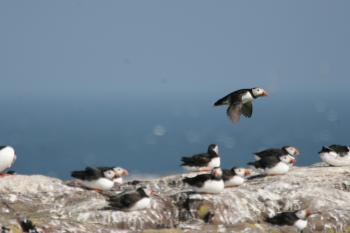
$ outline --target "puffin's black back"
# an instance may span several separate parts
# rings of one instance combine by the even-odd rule
[[[136,191],[129,193],[122,194],[117,196],[113,196],[108,199],[110,208],[115,209],[124,209],[131,208],[136,202],[145,197],[147,197],[146,193],[145,193],[142,188],[142,191],[138,189]]]
[[[297,211],[293,212],[286,212],[280,213],[271,218],[267,218],[266,221],[266,222],[270,222],[269,223],[282,226],[283,225],[292,225],[299,219],[296,215],[296,213]]]
[[[103,177],[103,174],[99,169],[88,167],[87,166],[85,170],[77,171],[73,171],[71,174],[72,177],[83,180],[95,180],[99,178]]]
[[[334,145],[336,144],[329,146],[329,148],[338,153],[342,156],[347,154],[349,152],[349,148],[347,146],[339,145]]]
[[[247,165],[252,165],[257,168],[270,168],[275,166],[280,161],[279,157],[271,156],[266,156],[268,157],[264,157],[257,161],[247,163],[249,164]]]
[[[261,158],[264,157],[273,156],[277,157],[281,155],[285,154],[283,149],[277,148],[272,148],[270,149],[264,150],[259,152],[253,153],[256,155]]]
[[[236,167],[234,167],[230,169],[225,169],[221,170],[223,171],[222,179],[225,181],[229,180],[230,179],[237,174],[235,173],[234,169],[235,171]]]
[[[183,183],[184,182],[192,186],[201,187],[202,187],[207,180],[214,179],[221,179],[221,176],[220,178],[216,178],[211,174],[201,174],[194,177],[187,177],[183,179]]]

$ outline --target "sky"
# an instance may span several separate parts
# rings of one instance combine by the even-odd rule
[[[135,173],[149,173],[166,174],[180,171],[180,157],[203,152],[210,143],[219,143],[223,167],[235,165],[244,166],[252,157],[253,152],[271,147],[294,145],[302,151],[298,164],[307,165],[319,161],[318,152],[322,145],[337,143],[348,144],[350,110],[347,108],[350,70],[350,26],[350,1],[276,1],[214,1],[200,0],[182,1],[153,0],[143,1],[48,1],[27,1],[5,0],[0,2],[0,143],[14,146],[18,156],[13,169],[24,174],[42,173],[68,179],[71,170],[97,165],[120,165]],[[255,101],[253,117],[234,125],[227,119],[224,108],[213,108],[213,102],[234,90],[256,86],[264,88],[270,95]]]
[[[270,91],[311,93],[316,92],[323,93],[347,91],[349,85],[350,37],[350,26],[349,1],[198,1],[35,1],[0,1],[0,26],[1,30],[0,45],[0,95],[6,98],[17,96],[24,98],[35,96],[44,98],[52,95],[79,99],[91,94],[98,96],[102,94],[121,95],[152,95],[168,93],[205,93],[209,92],[224,93],[244,87],[260,86]]]

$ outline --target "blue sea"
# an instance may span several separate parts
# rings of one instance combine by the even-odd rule
[[[207,92],[161,93],[105,93],[86,95],[68,95],[60,94],[3,96],[0,100],[1,108],[0,120],[1,124],[0,137],[0,144],[9,144],[15,147],[18,159],[12,169],[21,174],[43,174],[68,179],[71,171],[89,166],[121,166],[128,169],[129,173],[163,175],[180,172],[180,157],[207,151],[208,143],[219,143],[223,167],[242,166],[253,159],[253,152],[272,147],[280,147],[284,145],[294,145],[302,151],[298,160],[298,166],[319,162],[318,152],[322,145],[335,143],[350,144],[348,139],[350,112],[346,95],[323,93],[314,94],[306,93],[273,93],[269,97],[257,99],[254,103],[254,110],[252,119],[242,118],[240,123],[234,125],[227,119],[225,107],[212,107],[215,100],[228,93]]]

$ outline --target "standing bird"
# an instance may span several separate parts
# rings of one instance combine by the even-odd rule
[[[308,222],[307,219],[309,216],[313,214],[310,210],[306,209],[302,209],[304,210],[300,210],[292,212],[283,212],[278,214],[273,217],[269,218],[266,219],[266,222],[276,225],[282,226],[285,225],[294,226],[299,230],[301,231],[306,228]]]
[[[123,176],[128,174],[127,170],[123,169],[119,168],[110,167],[98,167],[94,168],[90,167],[86,167],[85,170],[79,171],[72,171],[71,176],[78,179],[82,181],[83,186],[87,187],[88,188],[96,190],[96,191],[109,190],[114,187],[114,179],[121,178],[118,176]],[[115,170],[119,171],[119,169],[120,169],[120,173],[118,175]]]
[[[225,187],[234,187],[238,186],[242,184],[246,181],[246,177],[250,175],[251,175],[251,170],[246,168],[239,168],[233,167],[230,169],[223,169],[223,176],[222,176],[224,181]]]
[[[208,145],[208,149],[207,153],[205,153],[194,155],[190,157],[182,157],[182,162],[181,166],[187,170],[192,171],[210,171],[215,167],[220,167],[220,161],[218,145],[214,144]]]
[[[259,160],[252,162],[248,163],[248,165],[251,165],[258,169],[263,169],[265,174],[268,175],[280,175],[284,174],[288,172],[290,168],[290,164],[295,164],[296,162],[295,158],[289,155],[283,155],[276,157],[272,156],[264,157]]]
[[[253,110],[252,101],[257,98],[263,96],[268,96],[268,94],[264,89],[256,87],[257,88],[245,89],[241,89],[233,92],[220,99],[214,103],[214,106],[229,105],[228,109],[227,110],[227,114],[231,121],[234,122],[239,122],[242,113],[245,117],[250,118],[252,115]]]
[[[10,168],[15,161],[16,160],[16,156],[14,148],[10,146],[0,146],[0,176],[4,176],[8,174],[4,173],[5,171]]]
[[[285,146],[281,148],[272,148],[268,149],[258,152],[254,153],[255,155],[256,160],[260,160],[262,158],[271,156],[278,157],[284,155],[289,155],[294,157],[300,154],[300,152],[297,148],[290,146]]]
[[[107,209],[119,210],[128,211],[133,211],[138,210],[147,209],[151,207],[151,199],[150,197],[155,195],[154,192],[147,188],[142,188],[140,187],[135,191],[128,193],[123,193],[117,196],[115,196],[109,197],[109,206]]]
[[[346,146],[338,145],[331,145],[327,147],[323,146],[320,152],[319,153],[322,160],[330,165],[335,166],[350,166],[350,147]]]
[[[183,182],[188,184],[195,192],[201,193],[205,193],[216,194],[222,192],[224,189],[224,182],[222,178],[222,170],[218,167],[217,167],[213,169],[212,170],[210,174],[201,174],[194,177],[187,177],[183,179]]]

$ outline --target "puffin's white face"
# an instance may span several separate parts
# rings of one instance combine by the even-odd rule
[[[221,168],[215,168],[212,170],[212,174],[216,177],[218,177],[222,176],[222,172]]]
[[[245,169],[246,170],[247,169],[241,168],[237,168],[234,170],[236,174],[242,177],[244,177],[246,173]]]
[[[300,211],[296,212],[297,217],[300,219],[305,219],[311,215],[312,215],[312,212],[310,210],[306,209],[302,210],[298,210]]]
[[[115,176],[115,172],[112,170],[108,170],[104,172],[104,176],[107,178],[112,180]]]
[[[119,177],[126,176],[128,175],[128,171],[125,169],[120,167],[116,167],[113,169],[116,176]]]
[[[258,88],[253,88],[252,91],[254,96],[257,97],[264,96],[268,96],[268,94],[264,89],[260,88],[256,87]]]
[[[297,148],[290,146],[285,148],[288,153],[293,156],[296,156],[300,154],[299,150]]]
[[[287,164],[291,164],[289,163],[295,164],[296,161],[295,158],[289,155],[283,155],[285,156],[281,156],[280,159],[281,161]]]
[[[218,145],[214,145],[216,146],[213,148],[213,151],[217,154],[219,154],[219,150]]]
[[[148,187],[144,187],[143,189],[144,191],[147,195],[148,196],[153,196],[154,194],[154,192]]]

